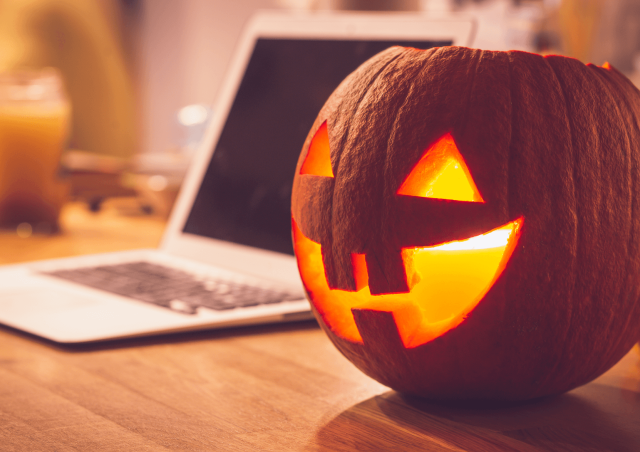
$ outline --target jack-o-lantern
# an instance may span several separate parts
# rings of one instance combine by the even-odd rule
[[[294,246],[303,283],[319,322],[340,351],[365,373],[396,390],[433,398],[520,400],[563,392],[594,379],[618,361],[640,337],[640,113],[640,93],[616,69],[583,64],[574,59],[517,52],[492,52],[453,47],[424,50],[391,48],[366,62],[340,85],[322,108],[304,145],[295,174],[292,204]]]

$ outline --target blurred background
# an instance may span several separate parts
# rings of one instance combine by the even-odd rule
[[[209,0],[0,0],[0,74],[9,74],[0,80],[0,226],[19,234],[50,233],[58,230],[56,214],[66,200],[78,201],[92,211],[101,210],[106,199],[129,199],[127,206],[138,214],[168,215],[189,160],[216,108],[215,98],[243,25],[256,9],[323,11],[328,10],[371,10],[410,11],[435,17],[453,15],[476,18],[478,26],[474,47],[493,50],[517,49],[534,52],[562,54],[600,65],[608,61],[636,82],[640,82],[640,0],[243,0],[235,1]],[[37,104],[47,111],[39,120],[50,130],[51,162],[25,151],[21,162],[9,157],[9,143],[27,139],[19,132],[33,123],[33,106]],[[33,188],[21,186],[19,174],[31,164],[40,178],[52,178],[56,184]],[[38,205],[38,196],[45,196],[44,207]],[[39,145],[22,143],[22,150]]]

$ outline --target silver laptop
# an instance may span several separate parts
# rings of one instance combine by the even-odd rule
[[[475,25],[469,20],[429,20],[426,16],[394,14],[293,14],[258,13],[245,29],[216,106],[216,114],[187,175],[159,249],[110,253],[0,267],[0,323],[61,343],[75,343],[226,326],[302,319],[311,317],[297,270],[291,242],[290,199],[292,180],[300,148],[322,104],[342,79],[368,58],[394,44],[423,48],[447,45],[470,45]]]

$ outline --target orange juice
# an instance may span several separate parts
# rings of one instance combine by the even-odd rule
[[[12,85],[5,83],[0,90],[0,226],[11,227],[27,222],[35,231],[52,232],[57,229],[57,218],[68,191],[68,186],[58,177],[61,154],[66,142],[69,128],[70,108],[68,101],[55,91],[56,85],[40,79],[35,81],[16,83]],[[0,78],[0,85],[4,81]]]

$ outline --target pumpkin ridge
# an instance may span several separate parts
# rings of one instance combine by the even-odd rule
[[[419,76],[411,78],[407,91],[401,104],[397,111],[386,140],[383,174],[383,178],[385,185],[377,194],[380,199],[380,204],[384,204],[388,205],[398,195],[393,195],[390,197],[386,196],[387,192],[395,193],[394,187],[389,187],[387,181],[392,178],[388,177],[390,170],[390,162],[393,155],[392,145],[397,128],[401,117],[401,113],[406,107],[413,94],[415,85],[415,80],[420,77],[425,69],[418,66],[416,72]],[[381,219],[381,230],[388,229],[391,222],[386,216]],[[407,289],[410,289],[409,275],[406,274],[406,270],[404,270]],[[391,284],[386,277],[386,271],[384,276],[387,280],[387,286],[390,286]],[[426,56],[423,60],[427,62],[431,54]],[[382,264],[375,256],[379,266]],[[394,251],[400,253],[400,249]]]
[[[593,73],[584,66],[577,70],[569,67],[565,69],[570,75],[574,75],[578,80],[561,80],[564,94],[567,86],[580,86],[591,94],[591,101],[607,109],[607,113],[604,117],[614,124],[628,124],[619,107],[616,103],[608,102],[613,96],[606,83],[598,77],[593,77]],[[585,234],[586,231],[578,229],[578,237],[588,237],[592,240],[601,240],[607,237],[609,228],[605,225],[613,202],[618,199],[623,200],[620,211],[624,214],[628,212],[626,198],[632,199],[632,193],[628,184],[621,178],[616,177],[620,184],[612,185],[609,191],[605,190],[593,197],[597,202],[594,211],[600,221],[596,223],[596,233]],[[622,159],[627,166],[630,161],[629,156],[630,149],[629,132],[625,127],[624,135],[619,140],[613,141],[600,133],[594,133],[593,138],[597,165],[591,166],[597,170],[596,178],[600,180],[606,177],[610,173],[607,169],[611,164],[611,159]],[[622,327],[615,320],[621,318],[616,316],[611,310],[600,317],[600,330],[603,334],[596,347],[612,350],[617,343],[610,338],[612,331]],[[583,379],[575,384],[583,384],[598,375],[597,369],[602,366],[602,362],[598,363],[593,357],[598,354],[592,354],[579,364],[586,370],[592,371],[583,373]],[[623,285],[619,285],[606,292],[606,296],[613,299],[627,299],[627,294]],[[566,356],[571,354],[573,347],[578,346],[574,340],[563,349],[565,353],[560,357],[563,361]],[[568,107],[575,112],[577,108],[585,108],[574,101],[567,101]],[[568,61],[552,59],[552,65],[557,64],[562,70],[562,64],[573,64]],[[572,323],[580,324],[580,311],[573,311],[577,314],[572,315]],[[627,245],[620,248],[618,252],[624,254],[625,258],[629,255],[628,246],[628,240],[626,240]],[[574,309],[581,307],[581,299],[576,295]],[[590,298],[584,308],[594,309],[594,302]],[[628,229],[617,232],[621,238],[629,235]],[[576,143],[576,128],[572,127],[571,139]],[[606,145],[613,146],[617,151],[617,157],[608,149]],[[592,112],[589,119],[596,122],[599,116]],[[577,212],[577,219],[584,219],[584,213]],[[579,294],[577,279],[576,278],[574,293]],[[574,145],[574,155],[580,152],[580,148]],[[570,111],[569,117],[576,122],[575,115]],[[610,124],[600,125],[607,130],[611,128]],[[629,272],[625,271],[622,275],[626,280]],[[576,250],[585,257],[581,247]],[[576,163],[574,168],[578,168],[578,160],[576,156]],[[584,204],[581,200],[577,200],[579,206]],[[616,188],[623,191],[618,193],[614,192]],[[598,278],[607,278],[604,274]],[[610,351],[606,356],[612,357]],[[628,315],[625,321],[628,325]],[[603,187],[610,186],[605,183]]]
[[[604,77],[600,70],[594,71],[591,67],[590,69],[598,75],[595,77],[607,93],[609,98],[617,98],[618,102],[612,103],[620,119],[620,123],[628,124],[629,126],[633,127],[636,134],[636,140],[634,140],[628,127],[623,128],[626,138],[625,145],[625,162],[628,169],[626,173],[627,184],[626,184],[629,195],[629,228],[626,232],[628,237],[626,241],[625,252],[626,261],[624,276],[626,282],[632,278],[632,263],[627,257],[633,248],[633,244],[636,235],[633,230],[632,221],[635,211],[633,199],[633,195],[636,191],[636,189],[631,170],[633,159],[632,143],[637,142],[638,134],[638,125],[636,119],[632,113],[626,98],[614,81]],[[619,348],[619,344],[623,340],[623,336],[618,336],[617,340],[608,340],[609,345],[608,356],[614,356],[615,361],[611,360],[609,365],[613,365],[623,355],[617,356],[612,352]],[[631,322],[634,322],[637,317],[633,315],[633,307],[631,303],[627,303],[630,312],[625,316],[625,321],[623,330],[629,330]],[[619,290],[617,298],[622,298],[629,299],[629,292],[624,292],[622,296]],[[594,373],[594,378],[607,369],[599,369],[599,373]],[[622,111],[622,105],[624,105],[628,111]],[[614,320],[611,316],[608,323],[611,324]],[[629,287],[633,284],[626,284],[621,287]]]
[[[507,146],[508,152],[508,157],[506,163],[506,180],[508,181],[507,198],[506,202],[508,214],[510,218],[515,214],[512,211],[512,198],[513,188],[509,182],[511,179],[511,171],[513,160],[516,154],[513,150],[514,146],[513,137],[513,126],[515,119],[515,114],[513,106],[513,82],[512,59],[511,53],[507,53],[507,63],[509,83],[509,106],[510,110],[509,115],[510,120],[509,129],[509,141]]]
[[[483,56],[485,52],[482,50],[477,50],[472,53],[472,58],[476,58],[475,66],[471,72],[471,79],[469,83],[469,87],[467,95],[466,106],[465,112],[461,115],[463,119],[460,126],[460,130],[461,134],[464,134],[466,127],[468,123],[468,111],[470,107],[473,90],[474,90],[477,73]]]
[[[416,51],[412,49],[405,49],[395,48],[400,52],[367,76],[366,85],[363,83],[357,95],[357,104],[347,116],[350,120],[345,130],[352,130],[351,125],[362,120],[371,120],[366,118],[377,111],[372,109],[371,101],[381,95],[383,100],[389,84],[381,80],[388,78],[399,78],[403,83],[410,84],[415,83],[406,73],[397,69],[403,65],[405,61],[414,57]],[[358,250],[352,249],[347,251],[366,254],[371,265],[368,269],[370,282],[377,281],[384,287],[390,287],[391,282],[397,279],[394,275],[403,274],[402,278],[406,280],[404,267],[400,263],[400,249],[397,250],[397,256],[391,256],[392,250],[374,249],[377,247],[371,247],[365,250]],[[351,265],[351,260],[346,258],[345,242],[332,241],[331,245],[335,252],[333,264],[344,270],[340,273],[344,276],[340,285],[348,285],[351,272],[347,272],[347,266]],[[345,167],[345,150],[350,154],[353,143],[349,140],[341,142],[339,167],[336,173],[336,184],[346,180],[341,178],[340,174],[348,171]],[[343,227],[340,216],[341,208],[337,206],[335,197],[338,191],[334,191],[332,215],[332,235],[336,236]],[[382,156],[386,151],[388,137],[386,135],[375,141],[382,146],[376,146]],[[378,190],[374,193],[369,193],[370,197],[379,201],[384,199],[383,190]],[[369,227],[384,232],[382,224],[377,217]],[[394,99],[394,103],[400,102],[405,103],[406,93]],[[427,57],[433,53],[426,51],[421,58]],[[401,292],[406,291],[405,287],[395,288]],[[422,69],[422,65],[416,65],[416,72]],[[374,252],[381,254],[373,259]],[[384,176],[376,171],[379,177]],[[387,269],[381,272],[377,269]],[[355,79],[356,84],[360,81]],[[346,160],[351,164],[351,160]]]
[[[403,111],[406,107],[411,96],[415,85],[415,80],[412,80],[403,101],[395,115],[395,118],[391,127],[391,130],[387,137],[385,151],[384,177],[385,185],[388,185],[387,180],[388,180],[387,176],[391,168],[390,162],[394,155],[393,154],[392,144],[394,140],[399,122]],[[380,195],[384,196],[384,192],[394,192],[396,188],[392,187],[384,187],[384,188]],[[422,75],[420,70],[418,75]]]
[[[390,51],[397,51],[397,54],[378,69],[368,82],[367,85],[357,100],[356,104],[350,116],[352,117],[356,115],[362,103],[370,89],[380,75],[389,65],[402,56],[404,52],[398,47],[393,47],[387,50]],[[345,145],[345,141],[349,135],[351,130],[351,123],[349,123],[346,128],[338,147],[339,152],[336,159],[334,176],[338,178],[340,162]],[[345,100],[344,97],[336,109],[339,110]]]
[[[373,293],[381,286],[385,287],[381,293],[389,292],[389,288],[394,286],[393,281],[399,277],[405,287],[395,288],[401,291],[408,290],[408,284],[405,269],[401,264],[402,260],[399,258],[400,250],[389,247],[382,247],[372,246],[365,249],[365,257],[369,278],[369,288]],[[383,180],[385,179],[389,150],[389,140],[398,120],[398,113],[407,101],[408,93],[412,92],[412,87],[415,82],[412,77],[408,77],[408,70],[398,72],[398,66],[403,67],[407,60],[411,60],[416,51],[412,49],[404,49],[398,60],[385,67],[385,71],[380,73],[381,83],[377,78],[370,86],[379,90],[383,87],[379,94],[385,109],[389,108],[389,103],[395,103],[393,95],[390,102],[386,95],[389,90],[383,79],[387,77],[395,80],[395,85],[400,86],[408,82],[408,87],[403,89],[404,95],[398,96],[401,100],[399,109],[395,111],[393,120],[389,126],[391,133],[385,134],[386,138],[380,139],[380,146],[374,146],[380,151],[381,159],[385,162],[378,176]],[[388,204],[386,193],[386,183],[369,195],[375,200],[374,205],[384,205]],[[382,235],[387,229],[386,219],[384,215],[377,218],[375,229],[379,230],[377,235]],[[393,273],[389,274],[391,264]],[[395,266],[389,262],[396,262]],[[392,255],[397,252],[397,256]]]
[[[518,214],[523,214],[526,212],[518,212],[517,203],[517,197],[514,196],[518,189],[517,177],[517,166],[515,161],[519,153],[516,148],[516,143],[514,140],[514,126],[517,120],[517,108],[514,108],[514,102],[519,100],[518,94],[515,85],[517,82],[514,72],[514,68],[516,56],[514,52],[506,52],[508,64],[509,83],[510,133],[508,148],[507,169],[507,208],[510,219]],[[505,281],[505,293],[508,294],[513,290],[511,280],[507,278]],[[501,308],[499,322],[504,322],[506,317],[504,308]],[[499,363],[504,366],[507,355]]]
[[[557,223],[550,219],[558,215],[558,207],[553,205],[554,197],[551,193],[542,191],[538,196],[528,194],[537,191],[537,184],[548,183],[558,178],[550,173],[543,179],[531,176],[522,183],[518,176],[526,167],[536,171],[545,166],[556,167],[548,158],[560,154],[553,147],[556,138],[562,138],[560,153],[567,157],[570,148],[566,145],[568,129],[566,108],[557,112],[548,108],[562,108],[557,77],[545,64],[543,57],[523,52],[508,52],[510,62],[512,129],[510,156],[510,173],[514,175],[509,180],[510,205],[524,209],[519,215],[530,216],[536,221],[544,221],[545,227],[555,228]],[[545,267],[540,271],[524,272],[519,278],[510,281],[506,290],[507,300],[513,298],[513,292],[521,284],[542,284],[534,299],[527,300],[529,304],[544,305],[562,295],[571,295],[561,281],[556,280],[551,284],[543,283],[554,264],[550,268]],[[552,371],[559,365],[553,344],[562,341],[558,338],[551,339],[542,333],[543,342],[537,345],[551,351],[546,356],[538,353],[535,358],[539,363],[535,370],[523,363],[517,372],[526,372],[532,380],[529,397],[540,396],[537,388],[548,387],[548,382],[553,376]],[[561,317],[559,311],[552,311],[549,319],[538,318],[524,329],[522,325],[527,325],[527,320],[520,318],[515,326],[517,332],[526,340],[541,336],[537,329],[549,329],[558,324],[563,325],[562,331],[556,330],[559,337],[568,330],[564,328],[570,309],[562,305],[565,314]],[[550,112],[557,114],[547,137],[536,144],[538,122],[546,122],[541,118],[548,117]],[[520,265],[529,266],[527,246],[533,246],[533,252],[539,244],[531,241],[533,237],[524,230]],[[537,210],[545,212],[545,217],[536,219]],[[547,97],[530,94],[547,92]],[[505,305],[506,316],[510,315],[510,307]],[[528,222],[525,227],[536,227],[535,223]],[[531,310],[527,315],[536,315],[537,310]],[[571,259],[571,265],[575,267],[575,260]],[[523,115],[523,111],[529,111],[529,115]],[[529,117],[537,122],[529,123]],[[546,240],[542,235],[536,239]],[[530,204],[521,204],[526,199]],[[535,153],[529,150],[539,148]],[[553,95],[553,100],[549,99],[549,95]],[[552,240],[548,243],[558,243]]]
[[[377,69],[369,79],[366,85],[356,100],[356,104],[349,116],[352,118],[357,114],[363,101],[375,82],[388,66],[401,57],[404,53],[403,49],[399,47],[392,47],[385,52],[396,52],[396,54]],[[338,184],[338,180],[341,176],[340,171],[340,166],[344,149],[351,131],[351,120],[347,124],[336,149],[336,158],[334,174],[334,179]],[[327,244],[321,246],[332,247],[332,256],[336,256],[339,251],[335,249],[333,239],[338,225],[334,221],[335,199],[337,195],[335,190],[332,195],[332,207],[330,210],[330,216],[327,220],[331,226]],[[347,99],[345,95],[341,100],[336,109],[340,111]],[[336,258],[331,258],[331,267],[328,271],[335,271],[336,263]],[[353,284],[348,284],[355,289],[355,281],[352,274],[351,277]],[[378,56],[373,58],[379,58],[379,54]]]
[[[609,97],[614,97],[614,93],[612,93],[608,86],[608,84],[603,82],[600,78],[596,77],[596,80],[601,84],[603,89],[608,93]],[[627,122],[621,113],[620,109],[617,103],[613,103],[613,107],[616,111],[619,117],[621,123]],[[629,131],[626,127],[624,131],[626,138],[627,146],[625,150],[629,148],[631,142],[631,138],[629,135]],[[628,259],[624,271],[625,279],[629,272],[627,266],[630,265]],[[631,235],[627,241],[626,251],[628,251],[631,238]],[[625,157],[627,157],[627,161],[630,161],[630,157],[629,152],[625,152]],[[631,316],[627,316],[627,319],[624,326],[627,326]],[[611,317],[608,319],[608,323],[611,324],[613,319]],[[616,294],[616,298],[620,298],[620,293]],[[618,342],[616,341],[615,345],[614,349],[618,346]],[[631,208],[633,208],[633,203],[631,203]]]
[[[628,110],[626,117],[622,122],[631,123],[636,133],[636,138],[640,136],[640,129],[637,116],[635,115],[626,95],[618,84],[618,80],[612,80],[607,70],[591,64],[587,67],[595,73],[601,84],[608,93],[610,97],[617,97]],[[626,154],[628,158],[628,168],[627,175],[631,199],[630,206],[630,218],[634,219],[635,205],[632,198],[636,190],[634,178],[632,177],[631,170],[633,159],[632,144],[634,141],[630,135],[629,129],[625,127],[625,133],[627,138],[628,150]],[[634,249],[633,244],[636,235],[634,226],[630,226],[628,233],[626,248],[628,255],[630,250]],[[620,343],[623,339],[621,335],[612,343],[607,354],[612,355],[611,350],[619,350]],[[627,259],[625,267],[625,281],[632,279],[631,262]],[[624,330],[630,329],[630,323],[637,321],[636,318],[631,311],[625,320]],[[623,117],[621,110],[621,106],[616,102],[614,105],[620,117]],[[597,374],[598,375],[610,367],[603,365],[601,368],[607,367]],[[629,303],[632,312],[633,306]]]
[[[626,239],[622,252],[626,261],[622,275],[626,283],[629,279],[632,265],[629,256],[633,248],[632,219],[634,214],[633,203],[634,188],[630,168],[631,168],[633,133],[630,129],[634,127],[632,120],[625,110],[626,105],[620,97],[622,97],[611,81],[604,78],[591,68],[587,68],[590,74],[598,74],[592,77],[594,85],[598,86],[603,101],[616,98],[617,102],[607,102],[608,107],[617,115],[616,123],[624,125],[622,137],[618,148],[624,161],[624,166],[628,169],[624,175],[620,172],[620,187],[623,191],[623,196],[615,196],[615,198],[620,199],[623,210],[628,220],[624,223],[629,226],[620,232]],[[625,312],[624,319],[624,324],[616,324],[617,317],[611,311],[606,319],[608,336],[616,336],[611,332],[616,329],[621,328],[626,331],[630,328],[629,323],[634,317],[629,301],[629,292],[627,287],[632,287],[633,283],[617,286],[611,296],[616,299],[625,300],[624,304],[620,306],[619,312]],[[619,350],[623,336],[618,334],[617,338],[607,337],[602,342],[603,346],[607,346],[607,356],[618,359],[622,356],[616,356],[615,350]],[[594,367],[598,372],[602,368],[603,362],[594,362]],[[603,141],[602,155],[608,155],[603,145],[607,141]],[[595,371],[592,374],[594,379],[599,373]],[[602,210],[606,213],[607,206],[603,205]],[[616,362],[612,360],[611,365]]]
[[[619,123],[632,124],[638,136],[638,125],[637,120],[631,112],[626,96],[621,91],[615,82],[606,77],[603,77],[602,69],[592,65],[587,67],[597,75],[595,78],[602,87],[603,90],[607,92],[609,98],[617,97],[618,102],[613,102],[613,107],[617,113],[620,119]],[[629,127],[624,127],[624,131],[626,139],[625,154],[626,160],[628,188],[630,201],[629,212],[630,224],[634,215],[633,193],[635,192],[635,186],[631,171],[632,155],[633,157],[632,144],[634,141],[630,135]],[[593,377],[586,381],[590,381],[605,371],[623,356],[614,354],[615,350],[619,350],[623,336],[619,335],[616,340],[609,339],[606,341],[609,345],[607,356],[613,357],[599,366],[601,367],[593,372]],[[630,309],[627,315],[623,316],[625,318],[623,330],[629,330],[631,322],[635,322],[637,317],[633,315],[633,308],[632,303],[627,303]],[[625,248],[626,253],[625,257],[629,255],[633,243],[636,235],[630,226],[627,232],[628,237]],[[626,259],[624,277],[626,281],[632,278],[631,262],[628,258]],[[630,297],[628,292],[621,294],[619,290],[615,298],[619,299],[622,298],[629,299]],[[627,114],[623,114],[621,106],[622,104],[630,110]],[[615,319],[610,314],[608,324],[613,323]],[[629,283],[622,287],[630,286]]]
[[[412,79],[408,92],[405,96],[404,100],[398,109],[390,132],[387,139],[386,148],[384,170],[384,178],[386,186],[384,191],[394,193],[394,198],[399,186],[390,186],[388,180],[393,180],[393,177],[386,177],[393,174],[394,168],[390,163],[395,156],[392,149],[395,142],[399,126],[403,126],[399,122],[403,116],[403,113],[406,108],[408,103],[414,92],[416,80],[421,80],[433,69],[428,66],[429,60],[437,54],[444,48],[438,48],[433,52],[429,52],[416,49],[409,49],[415,52],[421,52],[424,56],[421,63],[424,67],[417,69],[416,74]],[[418,155],[417,163],[421,157]],[[423,154],[426,150],[426,147],[422,152]]]
[[[573,204],[574,215],[573,234],[572,240],[575,251],[572,261],[573,274],[575,274],[575,262],[580,260],[578,255],[581,250],[579,243],[581,243],[579,221],[580,216],[577,211],[576,203],[577,197],[576,176],[577,178],[576,169],[578,160],[575,147],[574,128],[569,113],[570,110],[565,89],[555,68],[551,63],[550,58],[545,57],[541,57],[554,76],[557,87],[561,94],[564,105],[564,118],[569,130],[567,141],[571,151],[572,172]],[[568,344],[569,334],[575,321],[575,299],[576,287],[579,283],[574,276],[571,291],[571,300],[566,303],[568,311],[567,316],[568,322],[567,327],[564,331],[562,342]],[[566,360],[565,356],[568,351],[568,347],[563,347],[560,353],[555,359],[553,364],[540,383],[541,386],[547,386],[552,379],[557,379],[557,368]]]
[[[415,85],[415,77],[411,79],[408,91],[397,112],[386,141],[385,150],[385,163],[382,171],[383,175],[382,179],[386,182],[388,178],[391,142],[393,141],[397,124],[400,119],[400,113],[406,105]],[[422,50],[414,49],[404,49],[402,53],[398,56],[398,60],[418,54],[424,62],[428,61],[432,56],[440,51],[440,47],[435,49]],[[389,187],[384,187],[378,194],[381,202],[385,202],[385,191],[388,191]],[[427,71],[428,68],[423,67],[416,70],[419,78],[423,71]],[[369,238],[365,244],[365,249],[372,248]],[[381,229],[385,229],[385,226],[388,226],[388,221],[382,220],[386,223],[381,225]],[[379,266],[382,262],[376,256],[375,260]],[[388,63],[396,62],[396,59]],[[388,284],[388,279],[384,274]]]
[[[423,80],[433,69],[429,64],[432,59],[436,59],[443,54],[443,58],[446,58],[447,54],[451,53],[451,49],[446,47],[440,47],[426,50],[414,49],[409,49],[403,54],[409,57],[414,55],[421,60],[416,66],[415,72],[411,78],[411,82],[402,102],[395,114],[394,120],[387,138],[383,174],[383,178],[385,185],[380,195],[387,206],[384,211],[389,211],[389,204],[396,204],[397,191],[399,186],[394,183],[393,174],[395,170],[391,162],[396,158],[394,151],[398,134],[398,129],[403,126],[401,123],[404,119],[404,113],[409,103],[415,92],[417,82],[423,84]],[[394,219],[384,218],[383,229],[395,224]],[[401,241],[395,237],[394,239],[399,250],[402,248]],[[427,145],[418,155],[418,161],[426,150],[431,145]],[[398,227],[391,227],[394,237],[398,232]],[[404,152],[400,149],[395,149],[395,152]],[[385,193],[391,193],[391,196],[386,196]],[[403,176],[402,180],[407,176]]]

